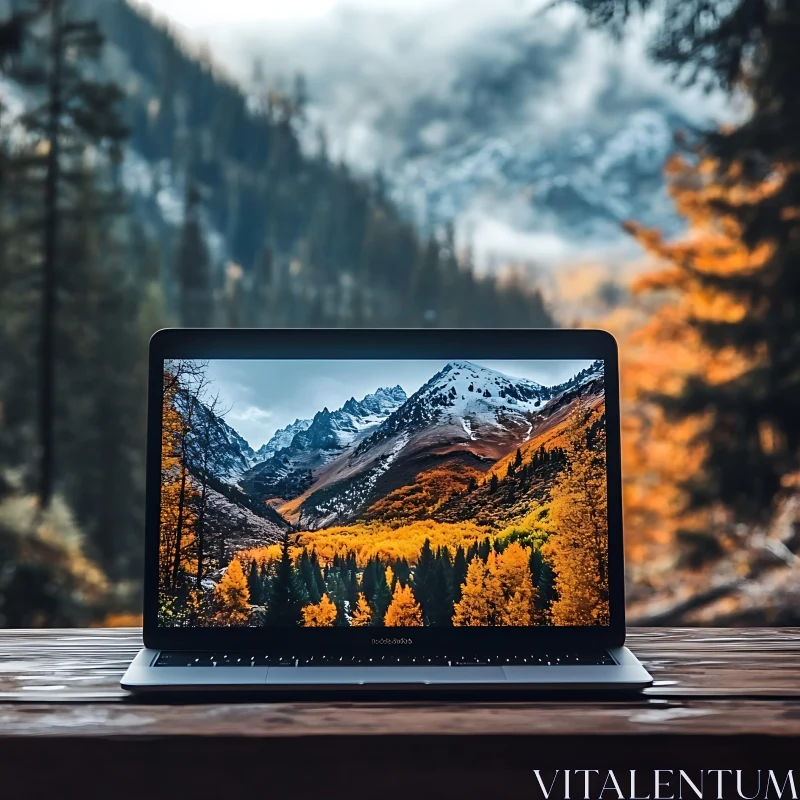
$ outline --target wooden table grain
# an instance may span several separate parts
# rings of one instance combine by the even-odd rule
[[[189,703],[143,701],[120,689],[119,679],[141,644],[141,631],[132,628],[48,631],[0,631],[0,784],[10,774],[16,792],[8,797],[45,796],[53,787],[75,784],[84,768],[102,772],[97,797],[144,797],[140,781],[148,774],[157,775],[154,796],[219,796],[219,781],[233,779],[224,765],[237,764],[233,783],[243,791],[265,786],[262,773],[267,769],[273,797],[316,797],[324,774],[327,797],[352,796],[352,776],[382,782],[381,797],[405,797],[416,787],[421,796],[450,796],[444,788],[459,786],[459,797],[518,797],[520,785],[533,797],[532,769],[542,766],[628,768],[631,764],[684,767],[707,761],[708,768],[726,765],[800,766],[800,629],[632,629],[627,643],[652,673],[656,683],[638,696],[514,697],[397,695],[283,697],[249,696],[232,702],[206,696]],[[392,776],[403,775],[403,791],[394,788]],[[306,774],[305,759],[315,764],[313,777]]]

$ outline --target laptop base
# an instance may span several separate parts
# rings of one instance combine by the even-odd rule
[[[652,684],[652,677],[626,647],[607,649],[615,664],[609,665],[575,666],[529,666],[525,665],[499,666],[323,666],[319,667],[263,666],[234,667],[230,666],[154,666],[161,650],[141,649],[121,681],[122,688],[137,693],[219,691],[264,691],[330,689],[415,689],[434,688],[439,691],[449,689],[512,690],[516,689],[581,691],[590,690],[639,690]]]

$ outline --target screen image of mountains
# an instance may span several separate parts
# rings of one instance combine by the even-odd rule
[[[552,360],[502,361],[173,360],[164,362],[161,448],[159,625],[170,627],[305,627],[526,626],[608,626],[608,542],[604,362]]]

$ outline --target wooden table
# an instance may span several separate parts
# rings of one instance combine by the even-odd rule
[[[139,701],[119,689],[118,680],[142,642],[139,630],[97,629],[60,631],[0,631],[0,798],[127,797],[321,798],[542,797],[531,770],[540,769],[681,769],[794,769],[800,792],[800,629],[633,629],[627,642],[655,677],[655,685],[637,697],[581,696],[556,701],[529,696],[499,699],[473,695],[451,700],[420,695],[401,700],[386,695],[275,698],[251,697],[232,703],[209,698],[189,703]]]

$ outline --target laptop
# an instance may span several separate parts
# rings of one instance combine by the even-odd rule
[[[520,690],[640,689],[653,681],[625,643],[618,354],[611,334],[589,330],[163,330],[150,343],[144,622],[144,645],[120,682],[131,692],[350,689]]]

